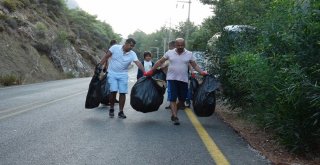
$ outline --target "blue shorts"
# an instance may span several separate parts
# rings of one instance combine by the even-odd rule
[[[124,94],[128,93],[128,74],[122,74],[108,73],[108,77],[107,75],[109,86],[110,84],[110,92],[113,92],[126,93]]]
[[[180,81],[172,80],[168,80],[168,91],[171,91],[169,92],[168,93],[168,101],[173,102],[174,102],[178,99],[180,102],[184,102],[186,98],[188,90],[188,83]]]

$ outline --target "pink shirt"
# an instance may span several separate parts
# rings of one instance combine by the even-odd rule
[[[189,51],[185,49],[185,51],[181,54],[179,55],[176,51],[176,49],[173,49],[168,51],[164,54],[164,58],[168,59],[170,63],[168,67],[167,78],[167,80],[175,80],[182,81],[188,83],[188,65],[190,62],[191,61],[195,61],[195,59],[192,53],[192,52]]]

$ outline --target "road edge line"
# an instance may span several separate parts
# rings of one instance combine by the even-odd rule
[[[84,93],[87,91],[82,91],[80,92],[74,93],[70,95],[65,96],[61,98],[49,101],[44,103],[40,103],[29,108],[23,109],[25,110],[18,111],[11,113],[8,114],[3,116],[0,116],[0,120],[10,117],[26,112],[31,110],[45,106],[62,100],[67,99],[71,97],[79,95]],[[20,107],[22,107],[21,105]]]
[[[185,111],[189,119],[195,128],[202,141],[205,145],[208,151],[213,159],[216,163],[218,165],[230,165],[229,161],[226,158],[215,143],[213,139],[210,136],[202,125],[197,118],[190,108],[186,108]]]

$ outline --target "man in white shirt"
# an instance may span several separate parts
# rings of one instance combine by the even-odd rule
[[[108,77],[107,75],[108,81],[106,82],[110,84],[111,97],[110,102],[110,106],[109,115],[112,119],[114,116],[114,104],[116,99],[116,95],[118,91],[120,95],[119,98],[119,110],[118,117],[123,119],[127,118],[123,111],[124,105],[125,105],[126,95],[128,92],[128,69],[131,63],[134,62],[138,67],[140,69],[144,72],[144,68],[140,61],[138,59],[136,53],[131,49],[135,46],[136,42],[134,39],[130,38],[126,40],[124,45],[113,45],[113,46],[109,48],[109,50],[102,59],[100,63],[102,65],[107,62],[109,58],[111,58],[109,62],[108,69]]]
[[[185,101],[185,97],[188,91],[188,66],[190,63],[192,67],[202,75],[207,75],[207,73],[200,68],[195,61],[195,58],[191,52],[185,49],[185,40],[182,38],[177,38],[175,42],[175,49],[167,51],[163,57],[155,63],[151,70],[143,74],[146,76],[152,76],[154,70],[160,66],[167,60],[171,61],[170,62],[167,73],[168,89],[169,87],[170,92],[168,96],[170,101],[171,113],[171,119],[174,125],[181,125],[177,116],[177,111],[178,111],[176,102],[178,98],[178,101],[184,103]]]

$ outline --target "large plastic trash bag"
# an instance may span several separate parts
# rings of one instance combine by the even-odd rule
[[[161,70],[163,69],[156,69],[153,76],[151,76],[155,79],[157,79],[166,81],[166,74]]]
[[[140,77],[134,85],[131,90],[130,97],[130,103],[133,108],[137,111],[145,113],[156,111],[158,110],[160,106],[163,102],[164,97],[162,93],[162,87],[160,87],[154,79],[150,77]]]
[[[101,101],[102,96],[101,89],[101,82],[99,78],[99,75],[101,71],[100,67],[98,65],[95,67],[95,71],[93,76],[90,82],[89,87],[86,98],[85,104],[85,108],[91,109],[99,106],[99,105]]]
[[[191,93],[191,98],[194,98],[194,96],[196,92],[197,88],[198,90],[199,84],[199,83],[197,79],[193,77],[191,77],[190,80],[189,89]]]
[[[166,75],[161,69],[157,69],[152,77],[157,83],[161,88],[159,88],[159,92],[163,95],[165,92],[167,84],[166,81],[167,83],[166,79]]]
[[[100,103],[107,105],[109,104],[110,89],[110,85],[111,84],[107,83],[107,73],[103,75],[101,79],[101,89],[100,87],[102,96]]]
[[[216,104],[215,90],[219,88],[219,84],[215,77],[211,75],[206,75],[208,76],[205,76],[203,81],[202,84],[199,85],[193,98],[193,109],[196,115],[200,117],[206,117],[210,116],[214,113]]]
[[[161,88],[158,88],[160,93],[163,95],[165,92],[167,84],[166,81],[166,75],[161,69],[157,69],[152,77]]]

